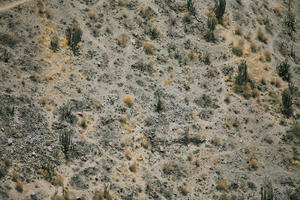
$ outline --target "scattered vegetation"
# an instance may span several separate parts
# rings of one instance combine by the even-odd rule
[[[224,178],[220,178],[217,182],[216,189],[222,191],[228,191],[230,188],[230,181],[229,183],[228,179]]]
[[[240,57],[243,56],[244,46],[244,42],[241,38],[238,43],[238,45],[234,46],[233,46],[232,50],[233,54]]]
[[[190,15],[195,16],[196,14],[196,8],[195,8],[193,0],[187,0],[187,8],[190,14]]]
[[[127,47],[127,46],[129,39],[127,35],[128,34],[122,34],[117,38],[118,44],[118,45],[124,48]]]
[[[50,36],[50,49],[55,52],[57,52],[59,49],[59,39],[57,35],[58,34],[52,33]]]
[[[23,190],[23,186],[22,182],[18,181],[15,186],[15,189],[20,193],[22,193],[24,189]]]
[[[157,100],[157,102],[155,110],[156,112],[160,112],[164,110],[164,108],[163,104],[161,100],[162,92],[158,90],[159,91],[157,91],[154,93],[155,97]]]
[[[257,159],[253,158],[252,158],[249,163],[249,167],[252,169],[257,169],[258,167],[258,163]]]
[[[238,75],[236,77],[236,84],[241,85],[242,85],[248,82],[247,64],[246,63],[244,60],[238,67]]]
[[[282,16],[282,8],[280,6],[276,5],[277,6],[274,6],[273,10],[276,15],[281,16]]]
[[[285,20],[286,27],[287,25],[289,35],[293,37],[293,33],[296,32],[296,18],[295,14],[292,9],[291,2],[290,0],[289,2],[289,6],[288,13]]]
[[[134,101],[134,97],[131,95],[127,95],[123,97],[123,102],[129,107],[131,107],[133,105]]]
[[[260,27],[257,32],[257,39],[262,42],[266,44],[267,44],[268,40],[267,36],[265,36],[265,35],[261,29]]]
[[[106,184],[104,187],[104,192],[101,190],[96,190],[93,197],[93,200],[113,200],[114,198],[111,190],[110,189],[110,184]]]
[[[285,81],[290,81],[290,78],[291,76],[289,71],[290,65],[289,65],[287,60],[286,60],[282,62],[277,66],[277,72],[280,77]]]
[[[71,133],[72,132],[66,131],[65,131],[61,133],[59,138],[60,144],[61,144],[63,149],[62,150],[65,155],[66,159],[69,159],[69,152],[72,148]]]
[[[74,55],[78,55],[79,53],[79,47],[78,45],[80,41],[81,43],[82,34],[82,30],[81,30],[78,22],[74,21],[73,24],[66,29],[66,36],[68,43],[67,43],[70,47],[73,52]]]
[[[138,172],[137,171],[137,164],[135,160],[129,167],[129,170],[134,173]]]
[[[8,50],[4,48],[1,48],[0,46],[0,61],[2,61],[6,63],[8,62],[11,56]]]
[[[147,55],[151,55],[154,54],[154,53],[156,50],[155,46],[153,44],[149,43],[144,43],[143,46],[143,48],[145,52]]]
[[[218,20],[219,23],[223,22],[222,21],[223,15],[225,14],[226,4],[226,0],[217,0],[215,5],[214,10],[215,15]]]
[[[289,89],[285,89],[282,93],[282,110],[283,114],[287,116],[288,117],[292,115],[292,97],[291,93]]]
[[[209,16],[207,20],[207,24],[208,30],[204,37],[205,37],[206,41],[209,42],[214,42],[216,39],[214,31],[216,26],[217,22],[216,18],[213,16]]]
[[[264,55],[265,59],[267,62],[271,62],[272,58],[271,60],[271,55],[270,51],[266,50],[265,52],[264,50]]]

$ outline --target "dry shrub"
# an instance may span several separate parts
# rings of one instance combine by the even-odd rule
[[[137,171],[137,164],[135,160],[129,167],[129,170],[134,173],[138,172]]]
[[[282,16],[282,8],[280,6],[276,5],[277,6],[274,6],[273,10],[276,15],[281,16]]]
[[[257,39],[262,42],[266,44],[267,44],[268,39],[266,35],[265,37],[265,35],[261,29],[260,27],[257,32]]]
[[[271,55],[270,51],[266,50],[265,52],[264,50],[264,55],[265,59],[267,62],[271,62]]]
[[[23,191],[23,184],[19,181],[18,181],[15,186],[15,189],[20,193],[24,192]]]
[[[216,185],[217,190],[224,191],[228,191],[230,188],[230,182],[225,178],[220,178],[217,182],[217,187]]]
[[[156,50],[155,46],[153,44],[149,43],[144,43],[143,46],[143,48],[146,54],[150,55],[154,54],[154,53]]]
[[[129,107],[131,107],[133,105],[134,101],[134,97],[131,95],[127,95],[123,97],[123,102]]]
[[[252,53],[253,53],[257,52],[258,48],[257,50],[257,44],[256,46],[255,42],[251,41],[250,44],[250,48]]]
[[[123,48],[127,46],[129,39],[127,35],[126,34],[122,34],[117,38],[118,44],[119,46],[123,47]]]
[[[257,159],[254,158],[250,160],[249,165],[251,169],[257,169],[258,167],[258,163]]]
[[[238,43],[238,45],[234,46],[233,46],[232,50],[233,54],[240,57],[243,56],[244,48],[244,42],[241,38]]]
[[[237,35],[240,35],[241,37],[242,33],[242,29],[238,24],[235,28],[235,32],[233,32]]]

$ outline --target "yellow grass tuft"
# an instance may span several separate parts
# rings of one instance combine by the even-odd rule
[[[150,55],[154,54],[154,53],[156,50],[155,46],[153,44],[149,43],[144,43],[143,46],[143,48],[146,54]]]
[[[274,6],[273,10],[276,15],[281,16],[282,16],[282,9],[279,5],[275,5],[277,6]]]
[[[127,95],[123,97],[123,102],[129,107],[131,107],[133,105],[134,101],[134,97],[131,95]]]
[[[129,39],[127,35],[126,34],[122,34],[117,38],[118,44],[118,45],[124,48],[127,47],[127,46]]]

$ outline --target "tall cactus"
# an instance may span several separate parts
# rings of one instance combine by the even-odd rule
[[[236,78],[236,84],[241,85],[245,84],[248,80],[247,66],[245,61],[243,61],[238,67],[238,74]]]
[[[219,21],[220,22],[225,12],[226,4],[226,0],[215,0],[215,4],[214,11],[216,17]]]

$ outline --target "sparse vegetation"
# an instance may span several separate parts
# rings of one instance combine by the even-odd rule
[[[286,60],[282,62],[277,66],[277,72],[280,77],[285,81],[290,81],[290,78],[291,76],[289,71],[290,65],[289,65],[287,60]]]
[[[243,63],[242,61],[238,67],[238,75],[236,77],[236,84],[241,85],[242,85],[248,82],[248,79],[247,66],[246,62],[243,61]]]
[[[124,48],[127,47],[127,46],[129,39],[127,35],[128,34],[122,34],[117,38],[118,44],[118,45]]]
[[[81,43],[82,33],[83,33],[79,26],[78,22],[74,21],[73,24],[66,29],[66,36],[68,43],[68,44],[73,52],[74,55],[78,55],[79,51],[79,47],[78,45],[80,41]]]
[[[153,44],[149,43],[144,43],[143,46],[143,48],[146,54],[150,55],[154,54],[154,53],[156,50],[155,46]]]
[[[232,50],[233,54],[240,57],[243,56],[244,46],[244,42],[241,38],[241,40],[239,40],[238,45],[234,46],[233,46]]]
[[[264,55],[265,59],[267,62],[271,62],[272,58],[271,60],[271,55],[270,51],[266,50],[265,52],[264,50]]]
[[[209,16],[207,20],[207,24],[208,30],[206,34],[205,33],[205,37],[206,41],[210,42],[214,42],[216,39],[214,31],[217,23],[216,18],[212,16]]]
[[[267,44],[268,40],[267,36],[265,36],[265,35],[261,29],[260,27],[257,32],[257,39],[262,42],[266,44]]]
[[[50,36],[51,40],[50,43],[50,47],[52,51],[57,52],[59,49],[59,39],[57,35],[58,34],[52,33]]]
[[[131,95],[127,95],[123,97],[123,102],[129,107],[131,107],[133,105],[134,101],[134,97]]]
[[[221,23],[222,22],[222,18],[225,13],[226,5],[226,0],[217,0],[215,4],[214,11],[216,18],[217,18],[219,23]]]
[[[23,190],[23,186],[22,182],[18,181],[15,186],[15,189],[20,193],[22,193],[24,189]]]
[[[65,131],[61,133],[59,139],[60,143],[62,146],[63,153],[65,154],[66,159],[69,159],[69,152],[72,148],[71,132],[67,131]]]
[[[291,93],[289,89],[285,89],[282,93],[282,104],[283,108],[282,110],[283,114],[284,114],[289,117],[290,116],[291,116],[293,111],[292,110],[292,103],[293,105],[292,97]]]

